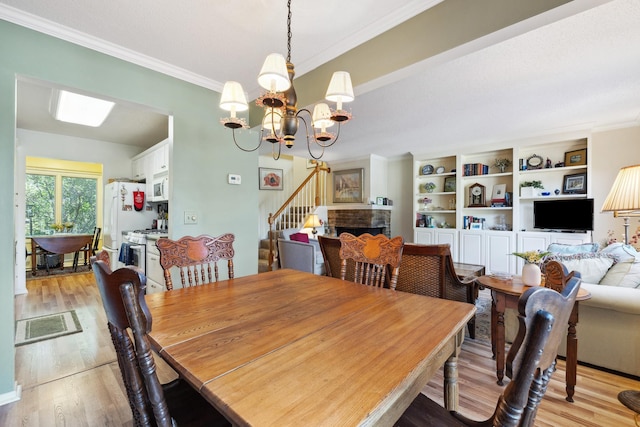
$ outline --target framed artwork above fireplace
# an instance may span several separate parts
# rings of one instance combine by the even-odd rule
[[[333,203],[362,203],[363,197],[364,168],[360,168],[358,169],[353,169],[337,171],[333,172]]]

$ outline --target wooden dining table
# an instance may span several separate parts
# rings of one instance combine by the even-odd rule
[[[61,254],[74,253],[87,245],[91,245],[93,238],[93,234],[59,233],[48,235],[38,235],[28,236],[27,238],[31,239],[31,255],[32,275],[36,276],[37,270],[37,248],[40,247],[44,250],[56,254]],[[85,253],[85,266],[88,261]]]
[[[190,384],[235,425],[270,426],[323,426],[392,425],[421,391],[436,371],[445,364],[445,407],[454,410],[458,405],[457,360],[464,337],[464,328],[475,312],[474,305],[362,285],[299,271],[282,269],[205,285],[146,295],[153,323],[149,336],[153,349]]]

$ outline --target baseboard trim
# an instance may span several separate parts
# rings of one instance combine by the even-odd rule
[[[611,374],[619,376],[638,381],[640,381],[640,376],[635,375],[623,372],[608,368],[603,367],[589,363],[580,361],[578,359],[578,365],[602,371]],[[558,355],[557,358],[561,360],[566,361],[566,357]]]
[[[21,390],[22,392],[21,386],[16,381],[14,385],[14,390],[10,392],[2,394],[0,394],[0,406],[1,406],[17,401],[21,399]]]

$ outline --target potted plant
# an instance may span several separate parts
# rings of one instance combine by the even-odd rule
[[[507,167],[509,167],[512,163],[510,159],[506,158],[496,158],[494,164],[494,168],[498,168],[500,170],[500,174],[505,172]]]
[[[520,184],[520,196],[526,198],[531,198],[537,196],[535,189],[545,189],[540,180],[535,180],[533,181],[525,181]]]
[[[525,285],[532,286],[539,286],[541,283],[541,275],[540,264],[544,257],[551,252],[529,251],[525,252],[513,252],[512,254],[524,260],[525,264],[522,269],[522,281]]]

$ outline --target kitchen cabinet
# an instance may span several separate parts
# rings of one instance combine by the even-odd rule
[[[160,254],[156,244],[157,239],[149,239],[148,237],[146,245],[147,245],[146,251],[147,257],[146,261],[147,283],[147,293],[165,292],[165,285],[164,272],[160,264]]]
[[[158,175],[168,173],[169,169],[169,143],[160,143],[153,153],[153,174]]]

